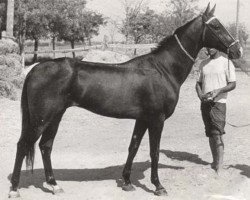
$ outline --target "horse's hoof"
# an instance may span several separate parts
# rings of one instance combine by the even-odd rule
[[[20,196],[20,194],[18,190],[16,191],[11,190],[8,195],[8,198],[19,198]]]
[[[135,191],[135,189],[132,184],[125,184],[122,186],[122,190],[127,191]]]
[[[52,185],[45,182],[43,185],[44,187],[48,189],[55,195],[59,194],[64,193],[64,190],[58,185]]]
[[[153,193],[157,196],[167,196],[168,195],[167,191],[163,188],[161,189],[157,190]]]
[[[64,191],[60,186],[56,185],[57,186],[52,186],[53,190],[53,194],[55,195],[59,194],[64,193]]]

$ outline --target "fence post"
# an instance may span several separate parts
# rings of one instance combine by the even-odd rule
[[[137,49],[135,47],[134,51],[134,55],[138,54],[137,53]]]

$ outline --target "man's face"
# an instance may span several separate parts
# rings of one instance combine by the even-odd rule
[[[218,51],[216,49],[212,48],[207,48],[208,55],[212,57],[214,57],[217,53]]]

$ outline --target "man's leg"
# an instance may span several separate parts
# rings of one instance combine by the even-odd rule
[[[211,164],[211,168],[214,169],[215,169],[216,157],[216,144],[214,139],[211,135],[211,137],[209,137],[209,145],[211,150],[213,161]]]
[[[218,103],[216,102],[213,106],[210,113],[211,119],[212,121],[211,134],[214,141],[215,147],[214,146],[215,156],[215,163],[214,167],[215,171],[219,174],[220,170],[221,172],[223,162],[224,150],[223,134],[225,134],[224,127],[225,129],[226,119],[226,104],[222,103]]]
[[[212,154],[214,151],[214,160],[213,164],[214,164],[213,166],[216,172],[219,174],[222,168],[223,163],[224,151],[224,145],[222,135],[214,134],[211,140],[214,140],[212,141],[213,145],[212,143],[212,149],[213,147]]]

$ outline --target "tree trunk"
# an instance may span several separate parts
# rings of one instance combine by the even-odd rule
[[[39,40],[37,39],[35,39],[34,46],[34,55],[32,63],[33,61],[33,63],[37,62],[37,55]]]
[[[25,48],[26,32],[26,22],[27,16],[25,12],[24,17],[24,19],[22,27],[23,27],[23,31],[20,31],[19,29],[17,39],[19,47],[19,52],[21,56],[22,61],[21,59],[21,61],[23,69],[25,66]]]
[[[71,45],[71,48],[74,49],[75,45],[74,41],[70,41]],[[73,58],[75,58],[75,53],[76,52],[72,51]]]
[[[10,38],[13,38],[13,34],[14,18],[14,0],[8,0],[7,3],[7,15],[6,30],[6,36]]]
[[[25,66],[25,35],[19,35],[18,43],[19,45],[19,52],[21,56],[21,61],[23,69]]]
[[[53,51],[56,51],[55,50],[55,39],[56,39],[54,35],[52,38],[52,47]],[[53,53],[53,57],[55,60],[56,55],[55,57],[55,52],[54,52]]]
[[[91,46],[92,46],[91,37],[88,37],[88,45]]]

